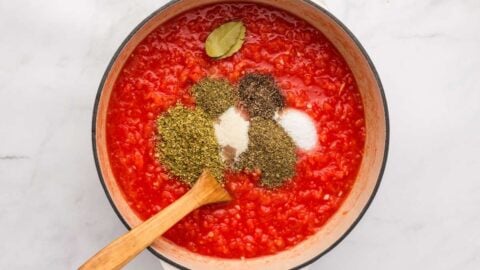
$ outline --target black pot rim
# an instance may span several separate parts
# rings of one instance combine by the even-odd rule
[[[324,255],[328,253],[347,237],[351,231],[355,228],[366,212],[371,204],[379,188],[386,166],[389,147],[390,125],[388,109],[384,89],[376,69],[371,59],[366,51],[359,41],[354,35],[342,22],[326,9],[310,0],[302,0],[325,14],[342,28],[349,36],[360,50],[367,61],[369,66],[373,73],[377,84],[378,84],[384,108],[386,129],[385,146],[381,168],[373,191],[369,199],[359,215],[341,237],[340,237],[331,245],[325,250],[309,260],[291,269],[300,269],[314,262]],[[97,172],[102,186],[109,202],[116,214],[127,229],[131,231],[131,228],[119,211],[115,205],[112,198],[109,193],[105,182],[103,178],[97,153],[96,136],[96,122],[98,110],[98,105],[104,84],[113,64],[126,44],[139,29],[147,22],[158,13],[164,10],[170,6],[183,0],[171,0],[148,16],[135,27],[124,40],[116,51],[109,63],[102,78],[95,98],[92,120],[92,129],[91,133],[94,159]],[[189,269],[164,256],[151,247],[148,247],[148,250],[160,259],[179,269]]]

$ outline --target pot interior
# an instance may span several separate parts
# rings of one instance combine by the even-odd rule
[[[306,1],[276,0],[249,0],[248,2],[261,3],[285,10],[305,20],[318,29],[330,40],[342,55],[354,74],[364,105],[366,132],[364,156],[354,185],[350,193],[340,208],[318,232],[292,248],[273,255],[250,259],[238,260],[207,257],[189,251],[170,242],[163,238],[159,238],[152,246],[153,251],[170,261],[180,266],[192,269],[289,269],[300,266],[317,258],[330,249],[348,233],[364,212],[373,197],[381,177],[386,156],[386,144],[388,139],[387,128],[386,110],[381,86],[372,64],[358,43],[337,20],[322,9]],[[129,55],[144,38],[159,25],[180,13],[199,6],[220,2],[231,2],[223,0],[206,0],[202,1],[190,0],[184,0],[171,3],[156,12],[138,27],[120,48],[105,75],[97,102],[94,130],[97,161],[104,184],[114,206],[125,223],[130,227],[138,225],[141,221],[136,215],[125,200],[112,172],[109,162],[106,140],[106,118],[109,99],[116,79]]]

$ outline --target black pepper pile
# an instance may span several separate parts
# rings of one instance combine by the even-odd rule
[[[246,75],[240,80],[239,87],[239,96],[242,103],[252,118],[255,117],[272,118],[275,112],[283,108],[285,104],[284,98],[274,80],[273,76],[265,74],[251,73]]]

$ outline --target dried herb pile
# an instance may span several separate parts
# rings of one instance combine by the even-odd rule
[[[246,75],[240,80],[239,89],[239,96],[242,103],[246,108],[251,118],[255,117],[272,118],[277,110],[281,109],[285,106],[284,98],[281,93],[272,76],[261,74],[251,73]]]
[[[208,168],[218,181],[223,181],[223,175],[224,165],[221,159],[219,148],[214,132],[213,123],[207,114],[201,108],[190,109],[177,105],[166,112],[157,119],[157,125],[159,137],[158,142],[158,154],[161,161],[170,171],[174,175],[178,177],[183,181],[191,185],[198,179],[203,169]]]
[[[295,150],[295,144],[285,131],[274,121],[275,120],[259,118],[251,118],[251,126],[249,132],[249,145],[247,151],[241,154],[237,166],[241,168],[245,168],[251,170],[260,169],[262,174],[261,179],[262,185],[269,187],[278,187],[287,180],[294,176],[296,159]]]
[[[229,84],[226,80],[222,80],[207,78],[202,80],[193,86],[191,90],[196,100],[197,106],[203,109],[211,118],[215,118],[219,116],[224,112],[230,107],[235,105],[237,98],[236,91],[233,86]]]

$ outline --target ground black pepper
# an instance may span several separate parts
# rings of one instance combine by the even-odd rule
[[[240,100],[252,118],[255,117],[272,118],[276,111],[284,107],[284,98],[274,80],[273,76],[264,74],[250,73],[241,78],[239,85],[239,94]]]

